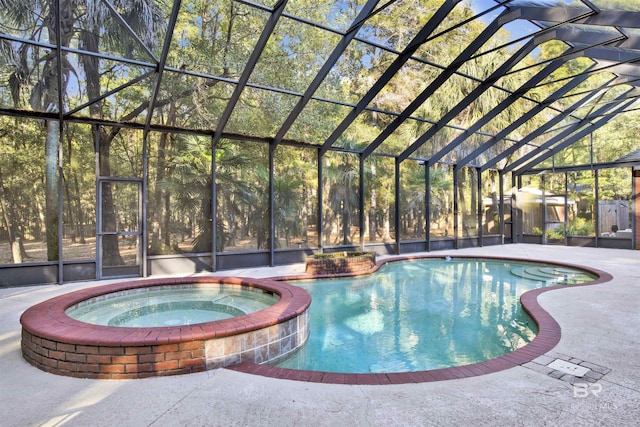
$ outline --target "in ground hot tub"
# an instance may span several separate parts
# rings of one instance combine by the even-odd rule
[[[308,336],[308,309],[311,299],[307,291],[273,280],[221,277],[142,280],[91,288],[63,295],[33,306],[21,316],[23,358],[38,368],[56,374],[86,378],[136,378],[197,372],[244,362],[263,363],[276,361],[287,356],[305,343]],[[183,296],[171,301],[171,293]],[[122,306],[121,310],[112,311],[113,305]]]

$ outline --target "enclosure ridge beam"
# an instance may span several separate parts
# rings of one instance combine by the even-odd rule
[[[640,12],[633,11],[611,10],[600,10],[598,13],[575,22],[578,24],[601,26],[614,26],[628,28],[640,28]]]
[[[569,49],[556,58],[552,58],[544,61],[521,68],[507,72],[503,75],[505,76],[521,72],[531,68],[535,68],[543,64],[552,62],[553,60],[566,58],[568,61],[580,57],[589,56],[585,54],[588,49],[605,46],[620,42],[626,40],[625,36],[621,35],[611,38],[607,35],[602,33],[588,33],[584,32],[580,33],[583,37],[576,37],[574,31],[568,32],[568,34],[563,34],[562,28],[553,31],[556,35],[555,39],[566,43],[572,45],[573,49]],[[602,36],[601,38],[597,36]]]
[[[565,17],[563,20],[560,20],[553,25],[543,28],[538,32],[517,38],[501,45],[495,47],[473,56],[469,59],[475,59],[480,57],[502,49],[512,45],[536,36],[536,34],[543,34],[548,31],[551,31],[584,18],[586,16],[591,16],[594,12],[584,12],[574,16]],[[517,19],[526,19],[531,20],[534,15],[531,11],[523,17],[521,12]],[[506,5],[507,2],[502,4],[509,8],[510,6]]]
[[[559,23],[561,24],[569,22],[579,24],[586,24],[610,26],[627,26],[625,25],[608,23],[606,24],[595,24],[596,20],[589,22],[586,21],[602,15],[602,12],[599,13],[594,10],[588,8],[566,7],[559,6],[545,7],[534,5],[518,5],[519,19],[531,21]]]

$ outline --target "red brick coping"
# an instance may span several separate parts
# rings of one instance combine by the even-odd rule
[[[460,259],[491,259],[496,260],[538,262],[580,269],[599,276],[595,281],[577,285],[561,285],[531,290],[523,294],[520,299],[523,307],[535,322],[538,328],[538,333],[532,342],[510,353],[488,360],[468,365],[424,371],[389,373],[338,373],[315,371],[297,370],[245,362],[227,368],[237,371],[276,378],[322,383],[376,385],[430,382],[478,376],[501,371],[525,364],[553,349],[559,342],[561,335],[561,328],[551,315],[538,304],[537,298],[541,293],[559,289],[604,283],[611,280],[612,276],[606,272],[581,266],[551,261],[481,256],[451,256]],[[425,258],[445,258],[441,256],[408,256],[380,261],[369,273],[376,271],[387,262]],[[297,275],[299,276],[278,277],[273,280],[283,280],[310,279],[311,275]],[[340,274],[326,277],[344,277],[350,274]]]
[[[303,289],[272,280],[225,277],[190,277],[131,281],[81,290],[54,298],[31,307],[21,316],[23,357],[30,363],[44,371],[66,376],[102,379],[124,379],[192,373],[243,362],[263,363],[283,357],[305,343],[308,336],[308,308],[312,299]],[[183,326],[143,328],[102,326],[85,323],[71,318],[64,313],[66,309],[83,301],[106,294],[146,287],[169,287],[177,285],[205,286],[209,284],[222,284],[255,288],[278,295],[280,299],[274,305],[254,313],[217,321]]]

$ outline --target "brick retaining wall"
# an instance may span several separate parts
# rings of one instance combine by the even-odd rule
[[[376,265],[375,255],[368,253],[356,256],[339,256],[323,258],[308,257],[306,260],[305,273],[313,275],[328,275],[352,273],[359,273],[372,270]]]

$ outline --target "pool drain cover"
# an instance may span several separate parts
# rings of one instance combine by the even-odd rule
[[[577,377],[583,377],[590,369],[561,359],[557,359],[546,365],[555,370]]]

